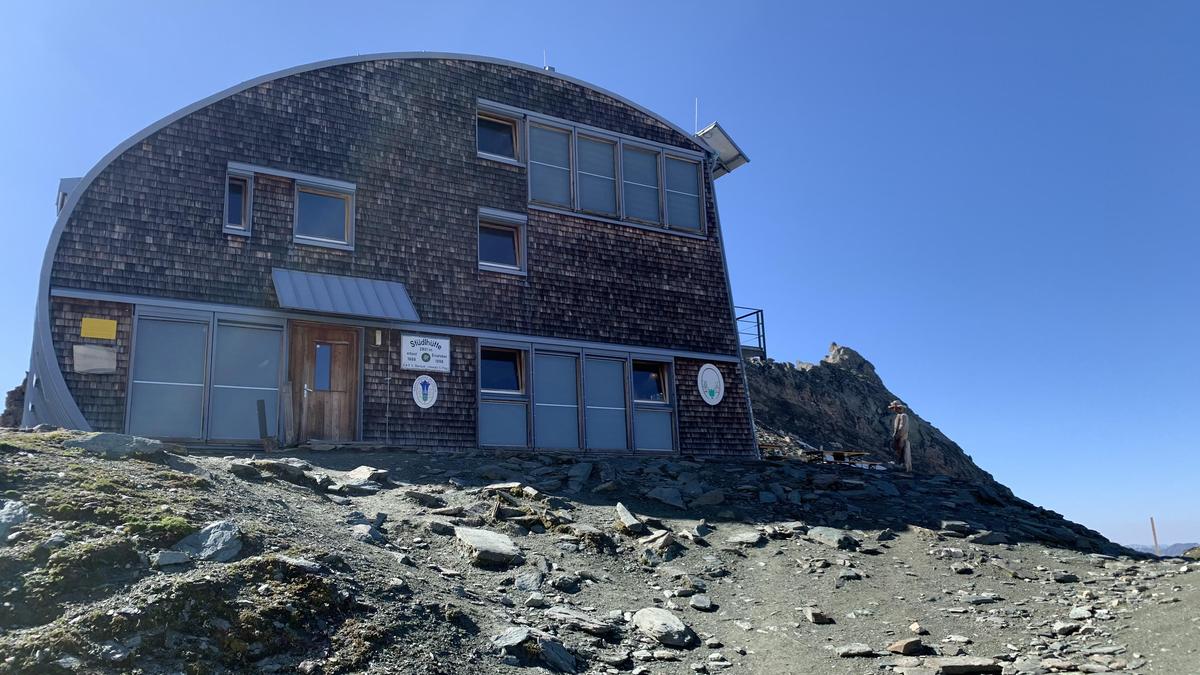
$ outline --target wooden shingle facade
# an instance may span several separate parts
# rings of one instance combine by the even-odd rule
[[[262,77],[189,107],[131,138],[98,164],[69,195],[51,238],[43,274],[25,422],[135,433],[201,444],[251,445],[263,434],[285,441],[356,441],[425,448],[516,447],[605,452],[659,451],[687,455],[756,455],[712,180],[721,160],[711,146],[619,96],[554,73],[475,56],[405,54],[337,60]]]

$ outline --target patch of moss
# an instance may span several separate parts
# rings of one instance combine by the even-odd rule
[[[150,546],[162,547],[172,545],[187,536],[198,530],[198,526],[185,518],[177,515],[164,515],[155,520],[132,520],[125,523],[127,532],[140,535]]]

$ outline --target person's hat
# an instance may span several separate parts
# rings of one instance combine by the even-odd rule
[[[906,409],[905,404],[898,400],[893,400],[888,407],[889,410],[898,410],[896,409],[902,410]]]

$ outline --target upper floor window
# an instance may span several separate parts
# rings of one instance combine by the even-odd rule
[[[523,352],[518,350],[495,348],[482,348],[480,358],[480,389],[485,392],[501,392],[515,394],[524,393]]]
[[[496,115],[480,113],[477,117],[477,151],[481,154],[513,161],[517,161],[519,157],[518,126],[515,120]]]
[[[696,162],[667,156],[665,160],[665,185],[667,221],[670,226],[693,230],[701,229],[700,164]]]
[[[481,207],[479,214],[478,241],[479,265],[481,269],[502,272],[522,274],[525,270],[525,227],[527,219],[525,215]]]
[[[666,367],[665,363],[642,361],[634,361],[632,365],[632,381],[633,397],[635,401],[646,402],[664,403],[668,402],[667,393],[667,382]]]
[[[570,132],[542,125],[529,125],[529,173],[530,195],[533,200],[550,204],[570,207],[572,202],[571,187],[571,171]]]
[[[529,203],[545,209],[567,211],[688,234],[704,234],[706,217],[704,193],[705,185],[704,154],[688,148],[676,147],[481,100],[478,131],[480,157],[527,166]]]
[[[602,215],[618,216],[616,188],[616,142],[580,135],[578,139],[578,176],[579,204],[581,210]]]
[[[623,188],[625,217],[652,223],[660,223],[658,157],[656,152],[632,146],[625,145],[623,155]]]
[[[353,197],[352,193],[342,192],[297,183],[296,192],[296,210],[294,230],[295,237],[299,242],[342,248],[350,248],[352,244],[353,224]]]
[[[225,233],[248,235],[251,229],[251,210],[252,174],[245,174],[231,171],[227,176],[225,198],[225,210],[223,228]]]

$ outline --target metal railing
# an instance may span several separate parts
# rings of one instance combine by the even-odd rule
[[[766,344],[764,314],[763,309],[735,306],[735,316],[740,345],[744,356],[766,358]]]

